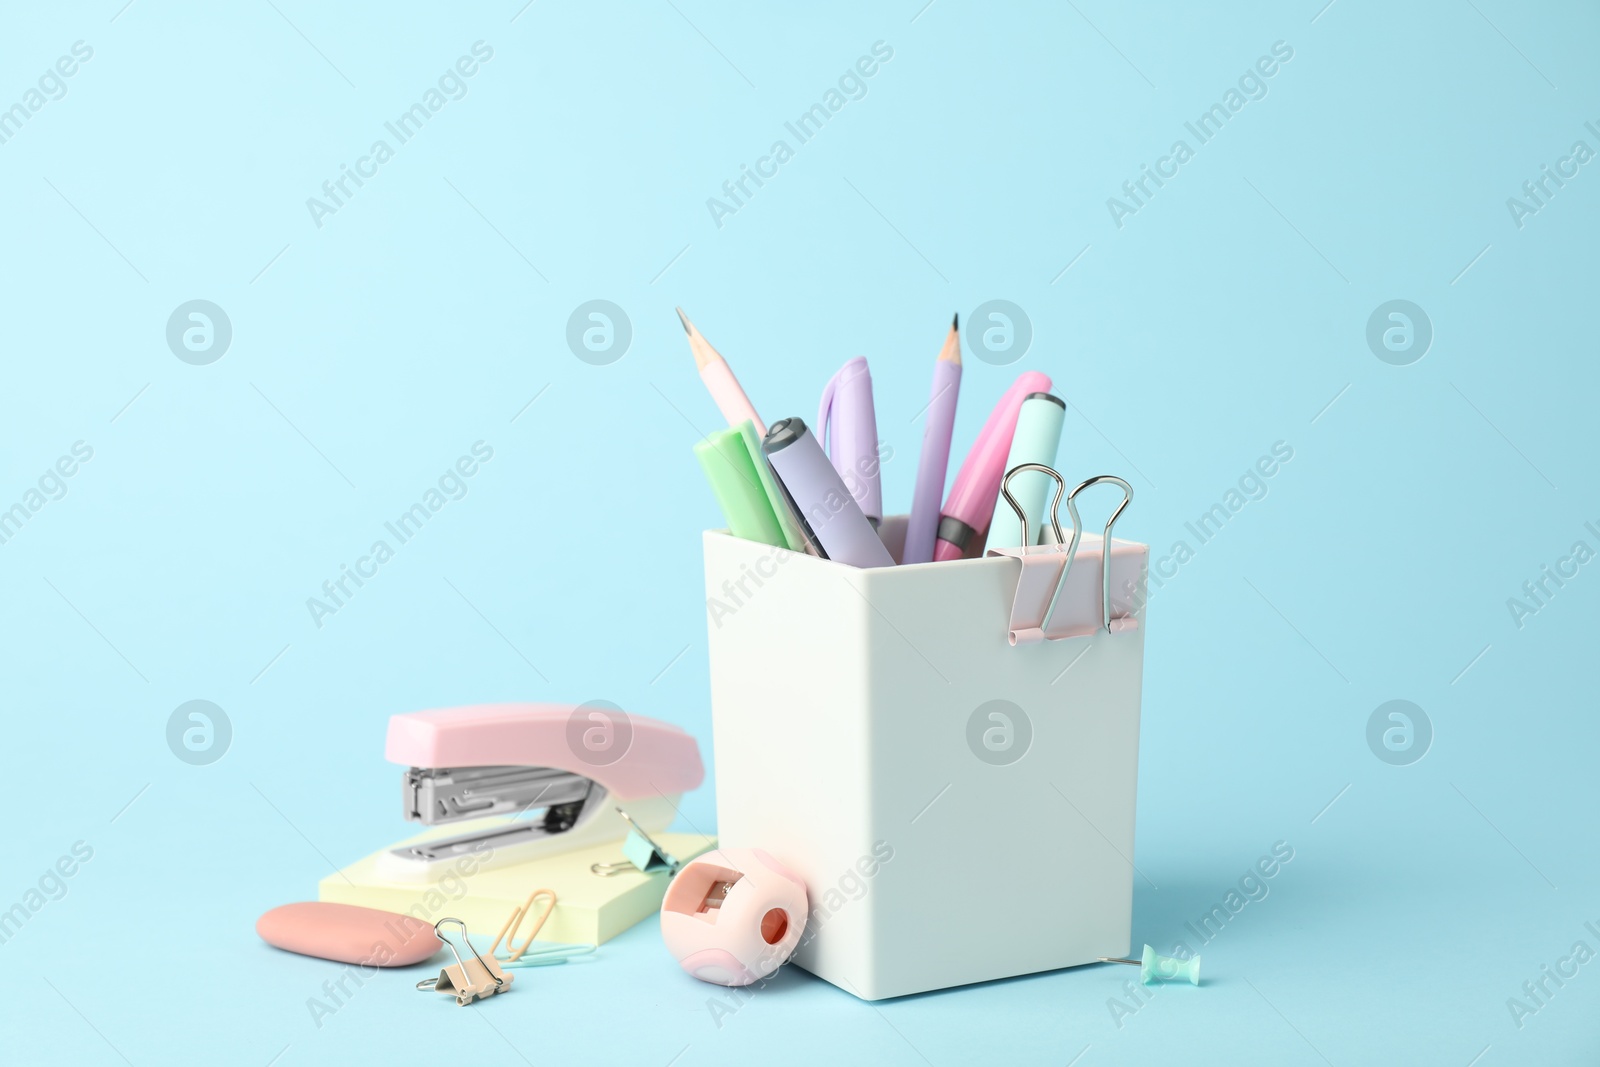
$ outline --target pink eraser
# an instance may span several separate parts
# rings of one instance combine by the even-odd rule
[[[728,986],[746,986],[776,971],[797,949],[807,921],[808,901],[803,881],[762,849],[721,849],[708,852],[687,863],[677,874],[666,892],[661,911],[662,934],[669,950],[687,973],[703,981]]]
[[[432,926],[410,916],[353,905],[324,902],[301,902],[281,906],[264,913],[256,923],[256,932],[267,943],[284,950],[328,960],[371,967],[400,967],[419,963],[434,954],[442,945]]]

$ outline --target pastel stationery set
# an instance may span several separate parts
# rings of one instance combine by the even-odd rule
[[[415,986],[437,1004],[502,1004],[524,969],[590,962],[600,945],[654,914],[678,980],[753,987],[789,961],[866,1001],[1098,962],[1140,965],[1142,981],[1199,980],[1199,961],[1130,953],[1135,806],[1146,609],[1147,545],[1114,537],[1134,487],[1114,474],[1068,479],[1059,471],[1067,405],[1043,372],[1024,369],[1001,391],[947,486],[962,380],[958,318],[935,361],[909,515],[889,512],[874,379],[866,357],[849,357],[823,386],[814,424],[794,414],[765,425],[723,355],[678,311],[702,380],[723,421],[692,446],[727,528],[703,533],[713,734],[718,759],[717,838],[670,831],[684,796],[706,777],[697,741],[679,727],[606,704],[497,703],[402,713],[389,718],[383,757],[400,768],[400,818],[423,829],[321,879],[318,899],[270,909],[256,924],[267,946],[349,967],[429,967]],[[1110,502],[1106,489],[1121,491],[1098,531],[1084,529],[1085,501]],[[978,912],[952,921],[952,904]]]

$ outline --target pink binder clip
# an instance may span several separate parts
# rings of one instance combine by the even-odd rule
[[[1003,496],[1027,526],[1025,511],[1008,489],[1011,478],[1021,472],[1036,471],[1047,475],[1057,484],[1049,518],[1056,544],[988,550],[987,554],[1017,557],[1022,564],[1011,614],[1008,638],[1012,646],[1094,635],[1101,630],[1114,634],[1135,630],[1139,624],[1130,604],[1123,604],[1121,614],[1114,614],[1113,581],[1121,588],[1134,588],[1145,564],[1146,546],[1112,540],[1113,525],[1131,502],[1133,491],[1129,482],[1108,474],[1087,479],[1067,493],[1062,475],[1044,464],[1020,464],[1006,473],[1001,486]],[[1124,499],[1109,517],[1102,535],[1085,545],[1075,498],[1080,492],[1104,481],[1121,487]],[[1073,566],[1081,551],[1085,557],[1100,556],[1098,598],[1092,594],[1093,569]],[[1063,534],[1058,512],[1064,497],[1073,526],[1070,542]],[[1099,613],[1089,612],[1098,600]]]

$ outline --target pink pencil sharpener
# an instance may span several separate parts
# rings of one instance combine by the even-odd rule
[[[805,884],[764,849],[719,849],[705,853],[684,866],[669,885],[660,913],[664,942],[686,972],[699,980],[726,986],[746,986],[773,973],[793,954],[801,939],[807,921],[808,905]]]

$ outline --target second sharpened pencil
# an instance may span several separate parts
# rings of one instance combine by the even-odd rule
[[[765,435],[765,426],[723,357],[711,346],[687,317],[681,308],[676,308],[677,313],[688,336],[691,350],[703,381],[730,427],[735,427],[747,420],[753,422],[757,435]]]

